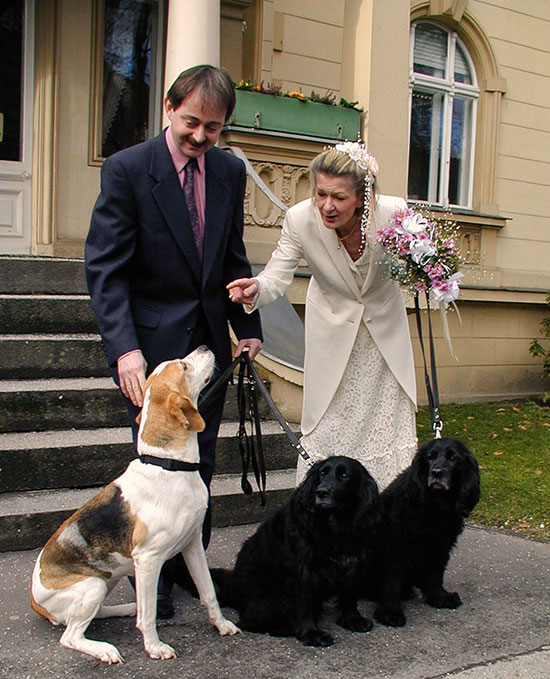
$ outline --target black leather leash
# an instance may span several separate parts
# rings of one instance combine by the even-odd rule
[[[258,406],[258,391],[260,392],[296,451],[310,466],[314,463],[288,424],[273,401],[263,382],[259,377],[250,358],[247,347],[242,352],[199,399],[199,410],[216,390],[229,379],[238,364],[239,368],[237,387],[237,394],[239,417],[239,428],[238,433],[243,472],[241,482],[241,486],[245,494],[250,494],[253,490],[246,476],[251,463],[260,493],[261,505],[266,506],[265,494],[266,478],[265,463]],[[248,435],[246,428],[247,420],[250,424],[252,435]]]
[[[426,297],[428,324],[428,328],[430,355],[431,381],[428,371],[423,337],[420,306],[418,292],[415,295],[415,312],[418,332],[423,359],[425,380],[429,407],[432,426],[435,438],[440,438],[443,425],[441,418],[438,387],[436,361],[430,310],[429,296],[426,292]]]

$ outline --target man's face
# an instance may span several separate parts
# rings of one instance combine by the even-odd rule
[[[216,107],[204,100],[199,89],[195,89],[184,99],[178,108],[174,109],[167,98],[165,101],[166,114],[170,121],[170,130],[174,140],[185,156],[198,158],[216,144],[224,124],[226,111]]]

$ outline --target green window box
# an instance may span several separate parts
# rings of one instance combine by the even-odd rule
[[[244,90],[236,90],[236,106],[233,114],[227,124],[252,128],[259,130],[268,130],[336,140],[356,140],[360,131],[361,111],[340,106],[332,106],[295,98],[276,96]]]

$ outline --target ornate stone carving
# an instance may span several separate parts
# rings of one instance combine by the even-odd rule
[[[289,207],[310,195],[309,189],[308,167],[268,162],[253,162],[253,167],[266,185],[283,203]],[[281,226],[284,218],[281,211],[262,191],[249,177],[247,183],[244,205],[245,216],[244,221],[245,225],[266,227]]]

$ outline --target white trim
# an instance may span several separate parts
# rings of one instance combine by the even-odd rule
[[[22,123],[21,132],[22,138],[21,161],[0,161],[0,194],[10,201],[15,217],[11,226],[0,231],[0,254],[30,254],[31,248],[32,169],[33,131],[34,71],[34,0],[25,0],[23,16],[22,54]]]

